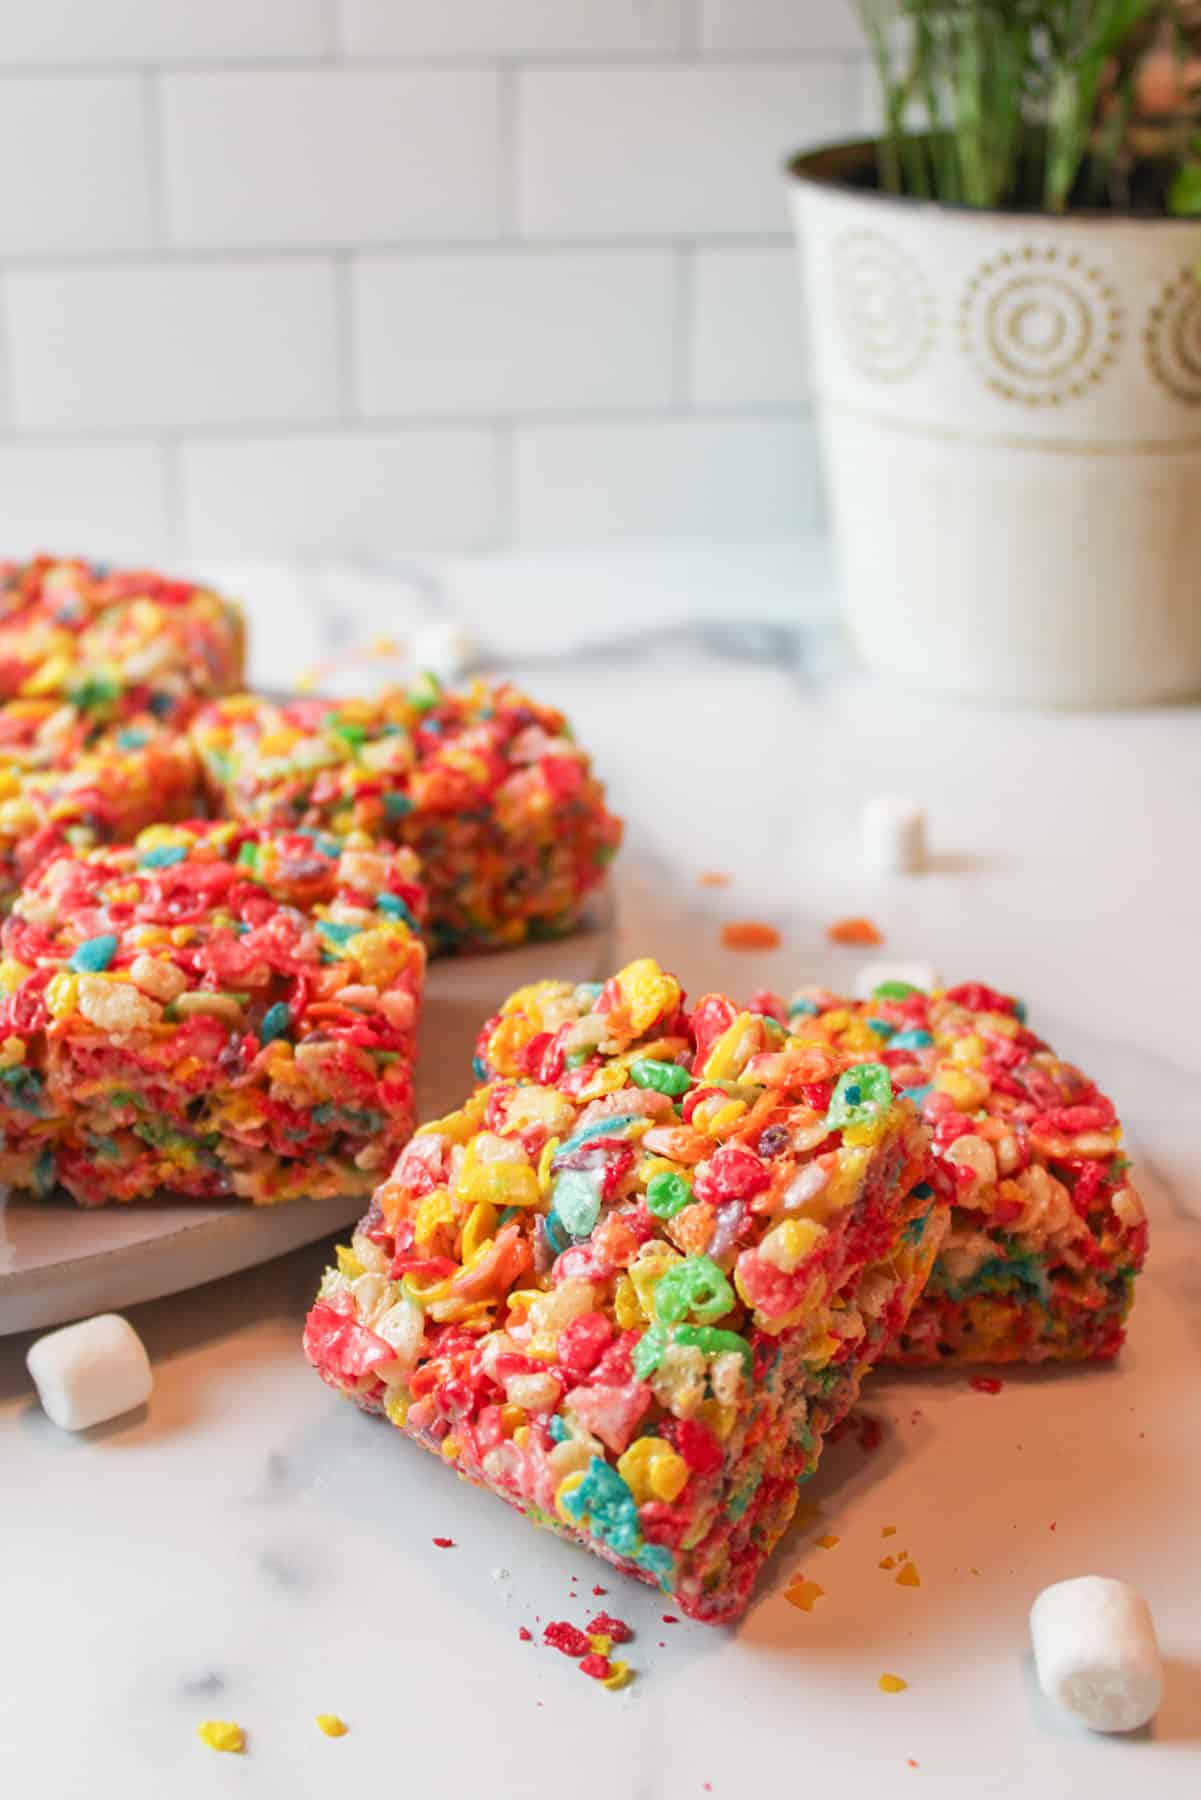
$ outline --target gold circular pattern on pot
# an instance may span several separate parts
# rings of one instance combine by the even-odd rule
[[[1150,308],[1143,336],[1148,366],[1153,377],[1166,391],[1187,405],[1201,405],[1201,282],[1190,265],[1163,286],[1158,301]]]
[[[1000,397],[1028,408],[1058,408],[1081,396],[1102,380],[1116,359],[1124,334],[1124,312],[1116,290],[1098,267],[1076,252],[1065,252],[1053,245],[1028,245],[998,255],[982,265],[966,286],[959,312],[960,344],[986,385]]]
[[[896,382],[913,374],[924,361],[934,340],[934,302],[931,290],[916,263],[905,252],[876,231],[855,231],[843,233],[831,245],[834,309],[848,358],[863,375],[880,382]]]

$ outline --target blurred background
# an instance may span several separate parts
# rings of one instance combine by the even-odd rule
[[[800,295],[781,162],[796,147],[865,129],[873,107],[866,52],[848,0],[210,0],[187,7],[150,0],[3,0],[0,20],[0,531],[8,556],[46,546],[130,558],[325,557],[674,539],[740,540],[802,535],[818,518],[816,459]]]

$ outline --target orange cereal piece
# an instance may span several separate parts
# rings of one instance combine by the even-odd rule
[[[709,887],[724,887],[729,885],[731,881],[730,875],[722,871],[711,870],[701,872],[698,878],[700,884]]]
[[[916,1588],[921,1586],[920,1576],[916,1565],[908,1561],[900,1570],[895,1578],[898,1585]]]
[[[880,1560],[878,1567],[882,1570],[888,1570],[890,1571],[896,1567],[896,1558],[890,1555]]]
[[[908,1685],[907,1681],[897,1675],[889,1673],[884,1673],[879,1676],[878,1686],[881,1691],[887,1693],[897,1693],[905,1690]]]
[[[812,1612],[817,1599],[824,1597],[824,1591],[816,1582],[801,1578],[786,1589],[784,1597],[791,1605],[807,1613]]]
[[[837,1546],[841,1540],[838,1535],[827,1533],[820,1537],[816,1541],[818,1546],[828,1550]]]
[[[760,921],[749,920],[728,923],[722,927],[721,942],[727,948],[744,950],[769,949],[777,947],[781,941],[780,933],[772,926]]]
[[[897,1527],[890,1525],[882,1528],[881,1533],[882,1539],[896,1535]]]
[[[856,946],[875,946],[884,943],[884,936],[870,920],[865,918],[848,918],[837,921],[829,926],[826,934],[829,940],[837,944]]]

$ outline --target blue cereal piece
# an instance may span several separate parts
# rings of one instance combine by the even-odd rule
[[[292,1024],[292,1015],[289,1006],[283,1002],[276,1002],[267,1009],[263,1016],[260,1029],[260,1037],[262,1044],[266,1045],[286,1035]]]
[[[189,850],[184,846],[161,845],[141,852],[139,856],[139,866],[146,868],[165,868],[175,866],[187,860]]]
[[[76,973],[98,973],[108,969],[117,950],[117,937],[106,933],[84,940],[77,948],[69,960],[68,967]]]

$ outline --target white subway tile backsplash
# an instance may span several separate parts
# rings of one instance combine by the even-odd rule
[[[723,246],[694,252],[689,396],[699,407],[776,407],[801,405],[810,395],[809,353],[804,306],[795,251],[790,247]]]
[[[339,0],[342,44],[350,55],[509,57],[555,54],[655,53],[675,50],[680,40],[682,7],[691,0]]]
[[[366,414],[478,414],[666,405],[670,401],[674,296],[674,262],[667,251],[557,252],[526,250],[365,259],[354,271],[359,391]]]
[[[182,465],[185,543],[190,554],[287,557],[478,549],[495,543],[499,532],[497,446],[492,431],[466,428],[434,428],[392,433],[331,433],[193,441],[183,446]]]
[[[151,235],[142,89],[136,77],[36,78],[3,81],[0,93],[0,255],[129,250],[146,247]]]
[[[408,238],[473,239],[493,237],[498,225],[499,77],[489,70],[328,70],[179,74],[163,78],[162,103],[166,148],[166,191],[170,240],[181,247],[373,244]]]
[[[795,535],[813,526],[816,514],[816,462],[811,423],[801,418],[784,420],[652,420],[642,423],[530,424],[517,427],[515,537],[522,546],[627,541],[672,537],[721,540]]]
[[[158,559],[167,555],[168,541],[163,453],[154,446],[133,444],[76,446],[8,445],[0,445],[0,555],[19,558],[41,551],[137,561]]]
[[[863,49],[864,33],[852,0],[699,0],[698,45],[703,52],[846,50]]]
[[[532,68],[519,75],[519,215],[522,228],[531,236],[763,235],[788,229],[782,163],[788,153],[837,133],[848,99],[849,72],[841,63],[816,61],[793,63],[763,62],[594,69]]]
[[[17,425],[30,429],[155,427],[248,421],[309,421],[335,415],[338,407],[333,274],[327,263],[306,261],[9,271],[3,284],[10,343],[13,410]]]
[[[0,66],[36,63],[76,64],[121,62],[148,63],[198,59],[316,55],[324,48],[323,0],[207,0],[189,5],[183,0],[21,0],[0,0]]]

